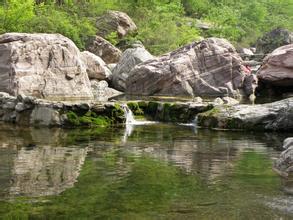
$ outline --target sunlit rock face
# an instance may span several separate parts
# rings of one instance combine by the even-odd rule
[[[185,46],[160,57],[142,63],[136,66],[130,73],[126,81],[126,92],[130,94],[157,95],[182,96],[199,96],[203,95],[210,96],[228,96],[238,95],[240,90],[246,91],[244,82],[246,75],[241,70],[241,66],[242,60],[233,46],[226,39],[213,38],[209,38],[200,42],[196,42]]]
[[[59,194],[66,189],[72,187],[76,181],[86,156],[87,149],[54,147],[45,146],[43,147],[37,147],[34,149],[23,149],[19,150],[14,160],[11,174],[12,176],[10,190],[10,195],[15,196],[21,195],[22,196],[38,196]]]
[[[127,49],[122,55],[121,59],[120,60],[116,66],[113,71],[112,84],[114,88],[120,91],[125,91],[126,83],[129,74],[134,67],[140,63],[141,63],[154,58],[143,46],[142,47],[132,48]]]
[[[264,84],[265,84],[279,88],[286,87],[292,87],[293,83],[293,44],[291,44],[284,46],[280,47],[275,50],[265,58],[262,66],[258,72],[258,77],[260,81]]]
[[[21,94],[48,99],[92,99],[93,95],[91,91],[90,81],[87,75],[86,68],[81,58],[80,51],[70,39],[58,34],[35,34],[13,33],[7,33],[0,36],[0,90],[8,93],[12,95],[17,95]]]

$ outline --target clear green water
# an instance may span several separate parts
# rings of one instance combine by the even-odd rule
[[[126,133],[124,128],[67,130],[57,129],[21,129],[4,125],[0,125],[0,219],[293,219],[293,197],[284,192],[284,187],[290,188],[290,184],[281,180],[272,170],[273,159],[280,154],[274,148],[281,145],[281,141],[288,135],[258,133],[260,134],[237,132],[198,130],[186,126],[156,124],[129,128]]]

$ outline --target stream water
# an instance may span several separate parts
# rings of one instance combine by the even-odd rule
[[[126,129],[122,127],[91,129],[78,129],[74,130],[21,128],[0,124],[0,219],[293,219],[293,197],[283,190],[290,188],[290,182],[283,180],[272,171],[273,160],[281,153],[277,149],[288,134],[254,133],[219,131],[211,131],[188,126],[156,123],[144,125],[129,124]]]

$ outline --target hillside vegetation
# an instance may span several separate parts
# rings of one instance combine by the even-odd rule
[[[293,31],[293,0],[178,0],[0,0],[0,33],[11,32],[35,32],[60,33],[68,37],[74,41],[80,49],[84,49],[87,39],[96,34],[95,20],[107,10],[117,10],[126,12],[134,21],[138,27],[138,33],[134,36],[129,36],[130,40],[141,40],[146,47],[154,54],[161,54],[172,50],[201,37],[208,37],[213,36],[226,38],[236,44],[244,46],[252,45],[260,35],[277,27],[286,28]],[[211,28],[207,30],[203,31],[198,28],[198,22],[206,22]],[[117,36],[110,34],[107,38],[114,44],[118,42]]]

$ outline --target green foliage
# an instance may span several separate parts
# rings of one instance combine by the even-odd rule
[[[117,32],[111,32],[110,34],[106,36],[106,40],[107,40],[114,45],[118,44],[119,41]]]
[[[185,8],[187,15],[211,22],[215,26],[204,35],[209,36],[214,36],[223,37],[240,44],[248,45],[256,42],[256,39],[264,33],[278,27],[287,28],[293,31],[293,26],[292,22],[293,16],[293,0],[268,0],[264,1],[252,0],[241,0],[237,1],[229,0],[221,0],[217,1],[211,0],[183,0],[183,4]]]
[[[198,40],[201,35],[205,37],[215,36],[216,37],[223,37],[238,44],[245,46],[255,43],[256,39],[264,33],[278,27],[285,28],[293,31],[293,0],[268,0],[264,1],[252,0],[241,0],[237,1],[231,0],[120,0],[78,0],[2,0],[0,3],[0,33],[11,32],[35,32],[58,33],[62,34],[73,40],[80,49],[85,49],[85,45],[88,39],[97,32],[95,25],[96,18],[102,14],[107,10],[117,10],[124,11],[130,15],[138,26],[138,32],[136,36],[130,36],[131,41],[140,40],[150,52],[156,55],[171,51],[192,41]],[[201,33],[196,26],[196,19],[209,22],[213,27],[209,30]],[[105,37],[113,44],[119,44],[118,34],[114,32]]]
[[[23,32],[27,31],[28,26],[25,24],[35,17],[34,10],[34,0],[8,0],[4,2],[6,3],[2,3],[2,7],[0,7],[0,30],[2,33],[7,32]]]

